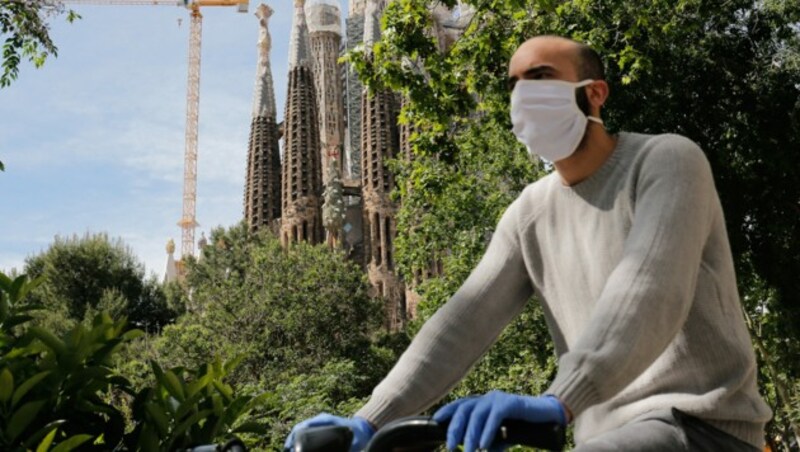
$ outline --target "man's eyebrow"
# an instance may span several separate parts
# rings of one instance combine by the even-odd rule
[[[541,74],[554,72],[555,68],[549,65],[539,65],[533,67],[526,70],[522,75],[524,79],[531,78]]]
[[[540,75],[555,72],[555,68],[551,66],[547,65],[538,65],[528,69],[522,73],[522,79],[529,79],[534,78]],[[519,78],[516,76],[510,76],[507,80],[507,86],[509,90],[513,90],[514,87]]]

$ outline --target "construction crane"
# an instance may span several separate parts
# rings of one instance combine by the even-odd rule
[[[181,250],[182,256],[194,255],[195,246],[194,241],[195,229],[198,225],[196,218],[196,201],[198,138],[200,70],[202,19],[200,8],[210,6],[236,6],[239,13],[247,13],[249,5],[249,0],[64,0],[64,4],[109,5],[177,6],[184,7],[190,11],[191,22],[189,38],[188,57],[188,71],[184,170],[183,201],[182,216],[178,224],[182,231],[182,239]]]

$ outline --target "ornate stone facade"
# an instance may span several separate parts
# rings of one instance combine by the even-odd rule
[[[342,69],[338,61],[341,43],[341,22],[338,2],[330,0],[314,0],[306,6],[312,56],[312,70],[314,74],[319,123],[319,131],[321,142],[321,156],[323,172],[323,187],[328,185],[328,169],[331,161],[336,160],[341,174],[341,153],[344,131],[344,107],[342,93]]]
[[[309,39],[304,8],[305,0],[295,0],[295,6],[290,48],[288,88],[284,120],[284,159],[282,167],[282,213],[280,233],[282,242],[285,246],[298,241],[305,241],[315,244],[322,242],[324,238],[320,211],[322,188],[320,160],[320,143],[316,100]]]
[[[366,258],[368,276],[375,295],[383,297],[385,302],[386,326],[389,330],[399,330],[405,323],[405,288],[395,270],[393,241],[396,235],[396,217],[397,207],[389,196],[394,187],[394,177],[386,166],[387,160],[397,157],[400,149],[397,121],[398,105],[394,94],[384,91],[370,95],[365,89],[362,93],[361,122],[361,178],[363,198],[364,251]],[[379,1],[369,0],[366,6],[364,28],[364,43],[368,50],[380,37],[379,17],[383,6]]]
[[[251,231],[256,231],[265,227],[271,227],[281,215],[281,173],[279,141],[272,74],[270,64],[271,39],[268,28],[268,21],[273,12],[267,5],[262,4],[257,9],[255,14],[260,21],[260,31],[258,43],[258,56],[257,71],[249,145],[244,200],[244,217]]]
[[[354,70],[350,64],[346,64],[342,80],[344,99],[345,122],[344,150],[345,154],[343,163],[345,168],[344,177],[350,179],[358,179],[360,174],[361,122],[361,96],[363,88]],[[351,3],[350,15],[346,18],[346,30],[344,51],[350,51],[362,42],[364,33],[364,18],[363,9],[359,11],[353,9],[354,3]]]

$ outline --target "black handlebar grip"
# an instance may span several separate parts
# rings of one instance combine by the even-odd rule
[[[495,437],[495,443],[529,446],[554,451],[561,451],[564,447],[566,440],[566,436],[565,427],[555,422],[545,423],[534,423],[512,419],[507,419],[502,423],[500,428]]]
[[[446,442],[447,430],[447,424],[438,424],[428,417],[408,417],[391,423],[380,429],[372,439],[367,447],[366,452],[430,452]],[[555,451],[562,451],[566,440],[565,428],[557,423],[533,423],[516,420],[507,420],[502,423],[495,437],[494,444],[520,445]]]
[[[313,427],[301,430],[296,433],[293,452],[348,452],[352,443],[353,433],[349,428],[341,426],[325,426],[321,427]]]

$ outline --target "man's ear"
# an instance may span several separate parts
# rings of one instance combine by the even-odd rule
[[[591,109],[593,113],[598,113],[607,100],[610,93],[610,89],[608,83],[604,80],[598,80],[585,87],[586,93]]]

